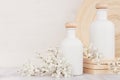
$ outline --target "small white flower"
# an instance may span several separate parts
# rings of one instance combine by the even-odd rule
[[[84,49],[84,58],[87,58],[99,65],[100,64],[102,63],[100,63],[103,58],[102,54],[100,53],[96,47],[91,44],[90,45],[89,47]]]
[[[72,70],[70,65],[66,60],[59,49],[57,48],[53,48],[55,49],[49,49],[48,52],[47,56],[44,56],[40,54],[38,54],[38,58],[42,61],[41,66],[37,67],[35,65],[28,63],[30,64],[27,64],[23,65],[23,67],[20,72],[22,72],[20,73],[28,76],[37,76],[35,75],[44,76],[49,76],[49,75],[53,77],[70,77],[72,75],[72,71],[70,70]]]

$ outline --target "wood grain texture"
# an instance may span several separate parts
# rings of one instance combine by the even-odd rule
[[[79,26],[77,30],[77,35],[81,40],[85,46],[88,46],[89,42],[89,30],[91,22],[95,19],[96,11],[95,7],[96,3],[103,2],[103,3],[107,3],[109,5],[108,8],[109,8],[108,13],[108,19],[112,21],[115,25],[115,30],[116,36],[115,34],[116,38],[116,46],[115,44],[116,48],[116,54],[117,58],[119,56],[120,58],[120,0],[83,0],[83,2],[80,7],[77,17],[76,21],[79,23]]]
[[[84,68],[96,70],[108,70],[109,66],[107,65],[100,65],[90,64],[84,63],[83,66]]]
[[[106,70],[96,70],[84,68],[84,73],[93,74],[115,74],[111,72],[112,71]]]

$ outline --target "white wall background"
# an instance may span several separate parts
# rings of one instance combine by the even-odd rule
[[[66,21],[73,20],[76,14],[82,0],[0,0],[0,67],[8,67],[17,66],[24,63],[26,60],[32,58],[36,51],[43,52],[41,51],[45,50],[50,47],[53,47],[59,44],[64,37],[65,35],[65,31],[64,24]]]

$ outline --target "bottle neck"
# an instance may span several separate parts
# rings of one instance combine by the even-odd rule
[[[107,9],[99,9],[98,8],[97,13],[96,19],[103,20],[107,20]]]
[[[70,38],[75,38],[76,36],[76,31],[75,33],[76,29],[77,28],[67,28],[67,37]]]

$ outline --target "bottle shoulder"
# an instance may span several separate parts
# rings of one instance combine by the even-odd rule
[[[97,21],[93,21],[91,25],[91,27],[98,27],[96,26],[100,27],[99,26],[101,27],[104,26],[102,27],[107,26],[105,27],[109,26],[107,27],[111,28],[109,27],[114,28],[114,23],[112,21],[108,20],[95,20]]]
[[[102,24],[106,24],[107,26],[107,24],[111,25],[115,25],[114,24],[112,21],[108,20],[96,20],[92,22],[92,25],[96,25],[97,24],[101,25]]]
[[[77,38],[65,38],[62,42],[62,44],[65,44],[72,45],[70,44],[75,45],[73,44],[78,45],[82,45],[82,42]]]

